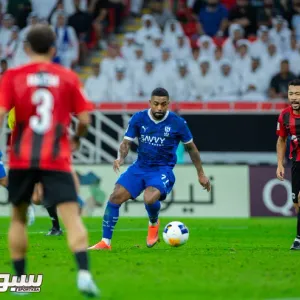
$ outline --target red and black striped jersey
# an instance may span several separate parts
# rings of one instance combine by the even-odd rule
[[[81,85],[78,76],[72,71],[53,63],[31,63],[21,67],[8,70],[1,79],[0,90],[0,106],[5,108],[8,112],[11,108],[15,107],[15,128],[12,137],[9,165],[10,169],[21,169],[36,168],[48,170],[67,171],[71,171],[71,150],[68,132],[71,120],[71,114],[77,114],[88,110],[88,103],[81,90]]]
[[[291,106],[289,106],[289,107],[283,110],[279,116],[277,126],[277,132],[276,130],[277,135],[282,137],[286,137],[290,136],[290,154],[289,158],[293,160],[294,161],[300,161],[300,115],[293,114],[293,110]]]

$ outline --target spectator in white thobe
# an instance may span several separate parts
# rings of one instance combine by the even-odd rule
[[[171,53],[171,49],[167,47],[163,47],[162,50],[161,59],[156,65],[157,72],[163,87],[167,90],[168,90],[171,100],[173,96],[173,92],[172,88],[174,83],[173,77],[176,71],[176,61],[172,58]]]
[[[282,54],[285,52],[290,45],[291,31],[288,27],[288,25],[287,21],[280,16],[277,16],[277,17],[273,19],[273,28],[269,31],[270,38],[276,45],[279,53]]]
[[[19,30],[17,26],[13,26],[12,31],[11,37],[6,46],[3,50],[3,57],[7,60],[8,64],[9,67],[13,66],[13,60],[15,56],[19,42]]]
[[[240,94],[241,82],[239,76],[235,73],[233,72],[232,65],[230,61],[226,59],[224,59],[221,63],[221,71],[219,75],[215,80],[214,98],[209,99],[215,101],[237,101]]]
[[[267,26],[260,26],[257,32],[257,39],[256,41],[252,43],[251,50],[251,55],[255,56],[256,57],[260,57],[262,60],[263,55],[267,52],[269,41],[269,30]]]
[[[40,23],[39,22],[38,15],[36,13],[32,12],[33,13],[30,13],[27,19],[27,26],[20,31],[19,35],[20,39],[24,41],[26,38],[28,32],[31,28],[33,26]]]
[[[198,77],[193,77],[194,82],[195,92],[196,99],[203,101],[209,100],[209,99],[213,97],[214,90],[215,86],[215,75],[211,67],[210,62],[210,58],[208,57],[206,58],[201,58],[199,62],[199,69],[200,69]]]
[[[267,93],[270,82],[263,69],[261,65],[260,58],[258,57],[252,57],[251,62],[251,67],[247,70],[245,70],[242,79],[241,89],[242,95],[242,100],[249,101],[267,101]]]
[[[178,35],[184,34],[184,32],[181,25],[179,21],[172,19],[173,20],[168,20],[164,28],[164,42],[166,46],[172,49],[176,48],[177,46],[177,39]]]
[[[101,65],[97,64],[93,64],[93,75],[87,78],[87,79],[84,86],[85,93],[87,94],[89,100],[95,103],[106,102],[108,101],[108,80],[106,76],[101,72]]]
[[[64,14],[59,14],[57,20],[57,24],[55,28],[56,37],[57,53],[58,56],[62,65],[68,68],[70,68],[76,64],[78,60],[79,52],[79,46],[77,37],[74,28],[66,25],[66,19]]]
[[[251,62],[250,49],[251,45],[249,41],[244,39],[242,39],[237,42],[237,54],[234,60],[233,67],[233,71],[237,73],[240,77],[243,74],[244,70],[248,70],[251,64]]]
[[[107,55],[102,61],[102,72],[110,79],[114,78],[115,74],[115,69],[117,64],[125,62],[125,61],[119,54],[119,52],[118,45],[112,44],[107,48]]]
[[[10,14],[6,14],[3,19],[2,24],[0,31],[0,43],[1,53],[1,57],[4,57],[5,55],[5,48],[9,41],[10,41],[12,34],[12,28],[11,23],[12,25],[13,18]]]
[[[194,101],[196,96],[196,94],[193,77],[191,73],[190,73],[188,69],[188,65],[185,61],[181,60],[179,60],[177,66],[177,70],[174,77],[173,88],[173,100],[178,101]]]
[[[210,59],[210,65],[211,70],[214,74],[214,75],[218,76],[220,72],[221,69],[220,66],[221,63],[224,58],[223,51],[222,47],[217,47],[214,52],[214,56],[211,58]]]
[[[228,39],[224,42],[223,49],[224,57],[230,59],[234,59],[234,58],[236,54],[236,42],[244,37],[244,30],[242,26],[238,24],[231,24],[229,28],[229,35]]]
[[[134,82],[135,78],[138,77],[140,72],[142,72],[143,69],[145,64],[144,59],[144,48],[142,44],[136,44],[134,54],[135,52],[135,59],[129,62],[128,64],[128,68],[127,73],[130,79]]]
[[[265,72],[266,76],[270,79],[278,73],[280,69],[281,59],[282,61],[283,57],[282,55],[278,53],[277,49],[276,44],[271,41],[270,42],[267,50],[262,57],[262,65]]]
[[[110,85],[109,86],[109,100],[112,102],[121,102],[123,101],[130,102],[134,101],[133,88],[132,81],[126,75],[126,69],[124,64],[121,64],[116,66],[115,74],[115,78],[112,80]]]
[[[192,49],[192,56],[191,58],[187,60],[189,70],[192,75],[197,77],[199,74],[199,62],[202,56],[201,55],[201,51],[199,47],[197,47]]]
[[[24,46],[24,42],[26,38],[27,34],[32,27],[39,23],[39,21],[38,17],[36,13],[32,13],[28,16],[27,21],[27,26],[20,31],[19,34],[19,41],[15,55],[12,61],[12,65],[15,67],[28,63],[30,60],[26,53],[25,54]]]
[[[157,63],[161,58],[161,51],[163,44],[163,36],[160,32],[156,33],[152,36],[152,45],[148,45],[150,46],[145,49],[145,57],[148,58],[153,58]]]
[[[50,24],[54,27],[56,26],[57,22],[57,18],[59,14],[64,13],[63,4],[64,3],[59,3],[56,8],[56,9],[52,14],[50,20]]]
[[[151,92],[156,88],[160,86],[161,86],[161,81],[158,73],[156,69],[154,64],[154,60],[148,59],[145,60],[145,65],[141,72],[138,74],[140,75],[135,78],[134,85],[134,95],[136,99],[142,101],[146,101],[150,99]]]
[[[289,60],[289,63],[291,72],[298,76],[300,75],[300,46],[297,42],[296,38],[293,36],[292,35],[291,41],[291,45],[290,50],[285,53],[284,57]]]
[[[214,53],[216,46],[213,41],[213,40],[210,36],[204,35],[200,37],[197,42],[197,46],[200,47],[200,53],[201,57],[211,57],[215,54]]]
[[[136,34],[136,41],[139,43],[144,43],[148,41],[149,37],[152,37],[155,33],[160,32],[159,26],[157,24],[152,15],[147,14],[142,17],[142,28],[137,31]]]
[[[123,56],[127,61],[131,61],[135,59],[135,34],[130,32],[131,33],[126,33],[124,37],[125,39],[124,44],[121,49],[121,52]]]
[[[183,34],[179,34],[177,37],[177,47],[174,48],[172,53],[174,58],[177,60],[188,60],[192,58],[192,53],[190,43],[188,38]]]

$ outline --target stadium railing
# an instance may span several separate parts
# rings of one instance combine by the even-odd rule
[[[287,106],[287,102],[273,102],[268,102],[171,102],[170,106],[170,110],[180,113],[188,122],[194,135],[195,142],[200,144],[202,150],[204,145],[204,151],[213,152],[223,151],[225,152],[254,151],[261,156],[262,162],[269,162],[261,154],[271,152],[273,148],[274,141],[271,135],[272,131],[276,126],[276,121],[278,113]],[[81,149],[74,154],[74,163],[79,164],[89,164],[110,163],[114,161],[121,141],[130,118],[133,113],[140,110],[147,109],[150,105],[146,102],[126,102],[118,103],[104,102],[106,103],[93,104],[91,108],[92,123],[88,130],[88,137],[82,140]],[[3,161],[7,162],[7,152],[9,148],[8,142],[10,131],[5,125],[0,140],[0,148],[3,153]],[[136,158],[136,151],[130,151],[127,160],[128,164]],[[70,129],[71,134],[73,134],[77,118],[73,117],[73,123]],[[248,138],[241,141],[235,138],[241,134]],[[203,137],[203,128],[209,128],[205,133]],[[251,146],[256,140],[255,149]],[[221,114],[224,117],[216,117]],[[199,119],[197,115],[203,116]],[[220,128],[222,129],[221,135]]]

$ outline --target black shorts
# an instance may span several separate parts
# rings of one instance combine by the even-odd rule
[[[300,190],[300,162],[293,162],[291,170],[292,186],[292,199],[294,203],[298,203],[298,197]]]
[[[40,182],[43,186],[44,199],[43,204],[47,207],[57,205],[61,203],[72,202],[77,202],[77,196],[74,182],[71,172],[52,171],[36,169],[29,169],[25,170],[21,169],[10,169],[8,176],[8,193],[9,202],[16,206],[17,206],[25,202],[30,204],[35,184]]]

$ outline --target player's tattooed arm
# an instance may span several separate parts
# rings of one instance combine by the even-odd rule
[[[129,152],[130,148],[131,142],[130,140],[124,139],[120,145],[118,155],[118,159],[124,161],[124,160],[127,156]]]
[[[127,156],[129,152],[131,141],[126,139],[124,139],[120,145],[118,153],[118,158],[114,161],[113,168],[115,172],[116,172],[120,171],[120,167],[124,162],[124,161]]]
[[[194,142],[192,142],[184,145],[187,152],[188,152],[191,159],[193,163],[197,170],[198,175],[204,174],[204,169],[203,171],[202,163],[201,161],[199,152]]]

